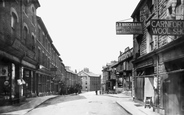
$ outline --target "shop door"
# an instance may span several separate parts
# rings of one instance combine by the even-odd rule
[[[144,78],[136,78],[136,98],[142,101],[144,100]]]

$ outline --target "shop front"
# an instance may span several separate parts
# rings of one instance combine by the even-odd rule
[[[155,73],[154,67],[155,69],[154,65],[154,61],[153,58],[150,58],[146,59],[143,61],[139,61],[141,62],[136,63],[135,68],[136,66],[134,81],[135,94],[135,98],[141,101],[145,102],[147,97],[151,98],[152,102],[154,102],[154,96],[155,96],[154,94],[155,90],[154,85],[154,81],[155,77],[153,76],[157,75]]]
[[[21,85],[17,82],[20,80],[19,75],[20,75],[19,71],[20,65],[15,62],[5,57],[1,57],[0,62],[0,103],[1,107],[3,105],[12,104],[16,102],[18,103],[20,100],[20,91]]]
[[[160,73],[160,101],[159,99],[160,104],[160,108],[163,108],[165,112],[166,115],[171,115],[175,114],[182,115],[184,114],[184,55],[183,48],[184,50],[184,45],[181,44],[181,45],[161,53],[161,57],[160,58],[162,59],[160,63],[160,67],[162,67],[162,73]]]

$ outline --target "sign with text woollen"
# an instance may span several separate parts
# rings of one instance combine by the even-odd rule
[[[143,34],[143,27],[141,22],[116,22],[116,33],[117,35],[128,34]]]
[[[150,21],[150,30],[152,35],[184,35],[184,20],[162,20],[154,19]]]

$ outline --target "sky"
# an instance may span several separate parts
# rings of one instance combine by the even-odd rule
[[[52,40],[54,45],[60,54],[61,59],[62,59],[65,66],[70,66],[73,71],[77,70],[79,72],[85,68],[89,68],[89,72],[90,71],[96,74],[102,74],[102,67],[114,60],[118,61],[118,56],[120,55],[120,51],[124,52],[126,47],[133,48],[133,35],[116,35],[116,22],[121,21],[128,22],[132,22],[131,16],[137,5],[140,0],[51,0],[39,0],[40,6],[37,10],[37,15],[41,17],[45,25]]]

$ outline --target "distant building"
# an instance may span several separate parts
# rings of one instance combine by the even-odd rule
[[[115,68],[112,67],[116,65],[117,65],[117,61],[112,61],[109,63],[105,65],[107,66],[102,67],[103,77],[102,82],[103,80],[102,87],[104,90],[105,91],[110,91],[114,90],[114,89],[116,86],[116,72]]]
[[[133,48],[129,49],[131,48],[127,47],[124,52],[120,52],[120,54],[118,58],[118,63],[111,67],[114,68],[115,68],[116,72],[117,84],[116,91],[120,92],[121,91],[131,91],[132,87],[132,70],[133,66],[132,62],[133,58]]]
[[[86,68],[85,69],[79,72],[78,75],[79,76],[81,77],[82,81],[82,91],[91,91],[100,90],[101,84],[101,76],[93,73],[88,70],[90,69]]]

